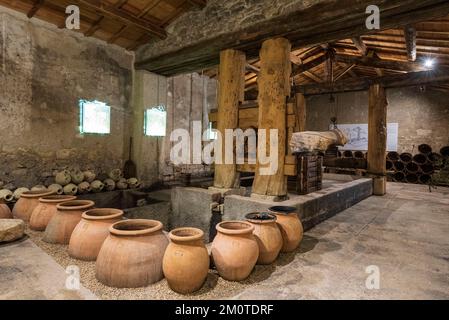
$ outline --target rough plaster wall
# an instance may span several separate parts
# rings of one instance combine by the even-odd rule
[[[67,167],[89,168],[104,172],[116,167],[122,167],[127,145],[124,132],[128,132],[129,109],[128,102],[131,94],[133,55],[118,47],[109,45],[91,38],[86,38],[68,30],[60,30],[53,26],[36,19],[29,20],[22,14],[0,7],[0,129],[1,133],[0,156],[0,180],[9,187],[30,186],[40,183],[50,183],[54,172]],[[111,135],[104,136],[79,134],[79,99],[95,99],[106,102],[111,106]]]
[[[417,88],[387,89],[387,98],[389,103],[387,117],[388,123],[399,123],[398,152],[416,152],[419,144],[426,143],[432,146],[434,150],[439,151],[441,147],[449,145],[449,94],[437,91],[429,91],[422,92]],[[307,130],[328,130],[331,116],[337,116],[339,124],[368,123],[368,92],[352,92],[336,95],[336,104],[329,103],[329,95],[307,97]]]
[[[166,182],[181,178],[185,174],[196,176],[206,175],[210,173],[211,168],[203,165],[186,165],[174,166],[170,160],[170,152],[174,143],[170,141],[170,133],[176,129],[184,129],[192,133],[192,121],[201,121],[203,125],[203,131],[207,128],[209,111],[216,108],[216,80],[196,74],[198,73],[180,75],[175,77],[167,78],[145,71],[136,71],[135,75],[133,101],[134,121],[133,129],[134,145],[133,157],[136,162],[140,179],[147,185],[154,183],[161,180]],[[167,128],[165,137],[154,137],[144,136],[143,129],[144,124],[143,117],[145,110],[160,105],[166,106],[167,114]]]
[[[181,46],[190,45],[203,41],[211,37],[241,29],[253,24],[259,22],[290,12],[295,8],[307,8],[320,1],[318,0],[227,0],[209,0],[206,7],[201,10],[198,9],[187,12],[170,24],[166,30],[168,35],[166,39],[162,41],[155,41],[147,45],[141,47],[136,54],[138,62],[142,58],[147,58],[160,55],[175,50]]]

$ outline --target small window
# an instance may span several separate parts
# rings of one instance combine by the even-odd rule
[[[207,136],[208,140],[216,140],[218,138],[217,131],[216,129],[213,129],[212,124],[212,122],[209,122],[209,126],[207,130]]]
[[[165,106],[158,106],[146,110],[144,118],[144,132],[146,136],[150,136],[163,137],[166,135],[166,120],[167,116]]]
[[[84,133],[91,134],[110,134],[110,113],[111,111],[109,106],[102,102],[96,101],[92,101],[80,100],[80,131],[83,135]]]

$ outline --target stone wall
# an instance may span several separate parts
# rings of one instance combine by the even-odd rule
[[[10,188],[51,182],[55,171],[68,167],[90,168],[102,173],[116,167],[122,167],[127,150],[130,129],[129,124],[130,109],[129,104],[131,93],[134,55],[122,49],[91,38],[87,38],[75,32],[61,29],[36,19],[29,20],[25,15],[0,7],[0,149],[0,182]],[[79,99],[100,100],[111,106],[111,135],[80,135],[79,130]]]
[[[388,123],[399,123],[398,152],[417,152],[418,145],[424,143],[431,145],[435,151],[439,151],[441,147],[449,145],[449,108],[448,93],[429,90],[422,91],[418,87],[387,90],[387,98],[389,103],[387,117]],[[329,129],[330,118],[334,116],[338,117],[338,123],[347,124],[368,123],[368,92],[352,92],[335,95],[336,103],[330,103],[330,95],[313,96],[307,97],[307,120],[306,129],[320,131]]]
[[[185,129],[190,132],[192,131],[192,121],[201,121],[204,131],[207,127],[209,122],[208,117],[209,110],[217,108],[217,101],[216,97],[217,81],[196,73],[186,74],[168,78],[144,71],[137,71],[135,75],[133,101],[133,110],[134,114],[133,125],[133,135],[135,143],[133,157],[137,165],[139,178],[147,185],[160,181],[168,182],[180,179],[187,175],[196,176],[211,175],[211,167],[204,165],[174,165],[170,158],[170,152],[174,143],[170,141],[170,135],[174,129]],[[156,137],[144,136],[142,129],[144,125],[143,116],[145,110],[160,105],[165,106],[167,113],[167,125],[165,137]]]

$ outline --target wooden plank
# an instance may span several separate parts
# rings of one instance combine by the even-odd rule
[[[46,2],[43,0],[35,0],[31,9],[28,11],[27,16],[27,17],[31,19],[38,11],[44,4]]]
[[[418,63],[388,60],[382,60],[374,57],[370,57],[366,56],[365,57],[361,57],[346,55],[341,55],[337,54],[335,57],[335,61],[347,64],[353,64],[361,66],[365,66],[384,69],[399,71],[415,72],[429,70],[426,67]]]
[[[290,42],[286,39],[282,38],[276,38],[265,41],[260,52],[260,57],[261,71],[258,78],[259,92],[258,100],[259,104],[259,130],[264,129],[268,131],[272,129],[278,129],[278,166],[276,172],[272,175],[263,174],[264,166],[257,162],[254,182],[252,191],[254,194],[272,196],[283,196],[287,195],[287,180],[284,174],[284,167],[286,151],[286,115],[287,109],[286,104],[287,98],[290,94],[290,88],[291,64],[290,60],[291,46]],[[270,143],[267,137],[266,150],[270,150]]]
[[[360,36],[356,36],[358,37],[353,37],[352,40],[354,44],[363,56],[365,56],[367,53],[367,48],[365,44]]]
[[[244,82],[246,58],[245,54],[239,51],[230,49],[222,52],[220,56],[219,79],[218,103],[217,126],[218,131],[222,134],[223,140],[225,139],[225,130],[238,128],[239,122],[239,105],[244,99],[244,90],[245,80]],[[236,169],[235,158],[233,164],[225,164],[225,143],[222,143],[222,164],[215,164],[214,186],[218,188],[233,188],[238,187],[239,181]]]

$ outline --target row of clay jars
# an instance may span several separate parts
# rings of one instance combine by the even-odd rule
[[[161,280],[163,277],[162,262],[169,240],[163,232],[163,226],[161,222],[153,220],[132,219],[118,222],[112,225],[109,229],[109,234],[102,246],[98,255],[96,263],[96,278],[102,283],[110,287],[123,288],[130,288],[143,287]]]
[[[122,220],[124,212],[118,209],[101,208],[99,209],[92,209],[87,211],[82,214],[81,220],[74,229],[70,239],[68,252],[71,257],[81,260],[88,261],[95,261],[102,246],[109,233],[109,229],[113,224]]]
[[[46,190],[47,191],[27,191],[22,193],[19,199],[15,205],[12,211],[14,217],[22,220],[26,222],[29,222],[32,214],[34,210],[39,204],[39,199],[43,197],[48,196],[55,194],[55,191],[51,190],[50,191]]]
[[[63,202],[56,205],[56,212],[50,220],[45,230],[43,241],[55,244],[69,244],[70,239],[73,231],[77,225],[81,221],[82,213],[94,207],[95,203],[89,200],[73,200]]]
[[[68,201],[76,200],[76,196],[56,195],[51,195],[39,198],[39,202],[33,211],[30,218],[30,229],[37,231],[45,231],[48,224],[52,218],[56,213],[57,209],[56,206],[61,203]]]

